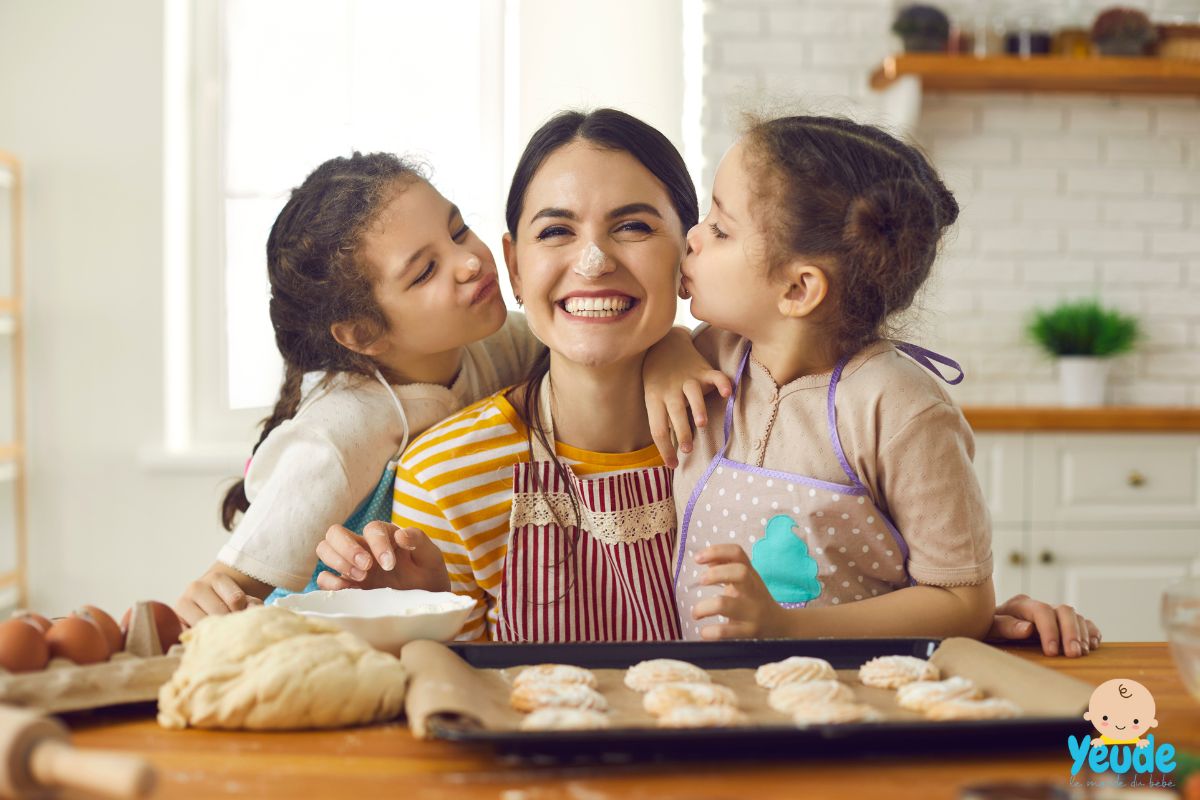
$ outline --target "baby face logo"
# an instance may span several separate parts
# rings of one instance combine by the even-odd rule
[[[1157,726],[1155,701],[1148,689],[1138,682],[1127,679],[1112,679],[1098,686],[1091,695],[1088,711],[1082,717],[1091,723],[1098,734],[1096,738],[1069,736],[1068,744],[1073,763],[1071,775],[1076,776],[1086,762],[1092,773],[1110,773],[1116,776],[1112,781],[1096,783],[1089,779],[1089,785],[1125,785],[1124,776],[1132,769],[1136,774],[1130,781],[1130,786],[1174,786],[1165,775],[1175,769],[1175,748],[1168,743],[1156,744],[1149,730]],[[1155,772],[1162,773],[1162,782],[1155,781]],[[1141,775],[1146,775],[1146,782],[1142,782]]]
[[[1155,718],[1156,706],[1152,695],[1141,683],[1126,679],[1114,679],[1105,682],[1095,689],[1090,699],[1089,710],[1082,715],[1084,719],[1090,721],[1099,734],[1099,739],[1093,740],[1093,746],[1101,745],[1135,744],[1139,749],[1148,746],[1149,742],[1139,737],[1158,724]]]

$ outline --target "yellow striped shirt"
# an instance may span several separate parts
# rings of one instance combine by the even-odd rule
[[[493,639],[497,618],[497,608],[510,532],[509,521],[513,495],[513,464],[529,461],[528,429],[506,397],[506,390],[473,404],[429,429],[410,444],[398,465],[392,519],[397,526],[420,528],[441,550],[450,575],[452,592],[473,597],[477,602],[458,638],[465,640]],[[555,442],[556,453],[580,477],[598,477],[628,469],[662,466],[661,456],[653,445],[628,454],[595,453]]]

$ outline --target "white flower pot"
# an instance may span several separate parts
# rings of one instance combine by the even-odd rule
[[[1092,407],[1105,405],[1108,374],[1111,366],[1111,359],[1092,356],[1061,356],[1058,360],[1061,400],[1065,407]]]

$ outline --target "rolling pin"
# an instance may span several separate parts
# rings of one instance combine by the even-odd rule
[[[142,798],[148,796],[155,786],[156,775],[152,766],[140,757],[112,751],[75,749],[69,742],[69,731],[58,720],[11,706],[0,706],[0,792],[0,796],[8,798],[41,798],[54,796],[57,789],[67,787],[113,798]]]

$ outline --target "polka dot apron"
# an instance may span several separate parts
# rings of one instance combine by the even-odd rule
[[[699,639],[702,626],[713,624],[713,618],[695,621],[691,611],[702,599],[720,594],[722,586],[698,586],[703,567],[695,563],[695,555],[710,545],[735,543],[743,547],[773,597],[784,607],[835,605],[884,594],[912,583],[906,568],[908,548],[903,536],[876,504],[846,458],[837,431],[835,401],[837,387],[848,358],[842,359],[833,370],[827,395],[828,436],[849,483],[842,484],[728,460],[737,390],[751,354],[747,343],[726,408],[723,444],[686,503],[675,567],[675,588],[684,639]],[[952,360],[907,343],[895,342],[897,348],[952,385],[962,380],[962,369]],[[937,370],[934,360],[958,370],[958,377],[949,381]]]

